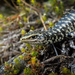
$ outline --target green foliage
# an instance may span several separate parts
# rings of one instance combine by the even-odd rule
[[[25,48],[22,48],[21,50],[22,52],[26,52]]]
[[[43,49],[43,46],[41,45],[35,45],[35,49],[38,50]]]
[[[48,75],[57,75],[57,73],[51,73]]]
[[[1,13],[0,16],[1,20],[3,17],[3,15]]]
[[[16,65],[20,64],[20,63],[19,59],[15,58],[14,62],[15,60],[15,64],[18,64]]]
[[[47,19],[47,17],[45,16],[43,16],[43,20],[46,21]]]
[[[18,74],[19,72],[18,68],[16,71],[15,69],[13,73],[15,74]]]
[[[19,20],[19,26],[22,27],[23,27],[22,21],[21,23]]]
[[[22,29],[21,34],[24,35],[25,35],[26,31],[25,33],[25,30]]]
[[[34,4],[36,3],[36,0],[31,0],[31,3]]]
[[[62,70],[63,75],[72,75],[72,74],[69,69],[65,68],[63,68],[63,72]]]
[[[72,72],[68,69],[67,68],[63,68],[61,73],[63,74],[61,75],[75,75],[74,73],[70,73]],[[59,75],[56,73],[51,73],[48,75]]]
[[[6,61],[5,64],[7,67],[9,65]]]
[[[32,49],[32,46],[30,44],[26,43],[26,46],[30,49]]]
[[[62,0],[61,2],[60,0],[60,4],[62,11],[64,9],[63,4]]]
[[[49,0],[49,2],[50,2],[52,7],[55,7],[53,6],[57,5],[57,0]]]
[[[31,30],[34,30],[34,28],[35,27],[31,26]]]
[[[53,11],[55,11],[55,12],[58,16],[62,16],[63,15],[64,5],[63,7],[63,2],[61,1],[53,0],[49,0],[49,1],[51,4]]]
[[[49,10],[46,4],[45,6],[44,4],[44,8],[47,13]]]
[[[27,18],[24,16],[23,18],[25,22],[27,22]]]
[[[21,0],[17,0],[17,3],[21,8],[23,4],[22,4]]]
[[[24,75],[39,75],[37,74],[32,72],[32,70],[28,67],[29,68],[25,68],[24,71]]]
[[[31,0],[31,4],[35,6],[37,5],[37,4],[36,0]]]
[[[24,75],[33,75],[33,74],[30,68],[28,67],[29,68],[25,68],[24,71]]]
[[[51,22],[49,22],[49,27],[53,28],[52,27],[55,25]]]
[[[3,31],[2,27],[0,27],[0,32]]]
[[[21,3],[21,0],[17,0],[17,3]]]
[[[21,55],[19,55],[19,57],[22,61],[23,60],[23,56]]]
[[[75,0],[68,0],[70,4],[71,3],[74,3],[75,1]]]
[[[59,14],[59,7],[57,5],[55,10],[56,14]]]
[[[29,60],[28,63],[29,64],[31,65],[31,69],[29,68],[25,68],[24,70],[24,74],[27,75],[39,75],[35,72],[37,72],[40,66],[39,61],[36,57],[38,57],[38,53],[37,49],[41,49],[42,47],[43,46],[36,45],[34,49],[30,44],[26,43],[26,45],[28,48],[28,50],[26,50],[23,48],[22,47],[21,51],[26,53],[28,55],[24,56],[20,56],[22,55],[18,56],[20,57],[20,59],[24,60],[28,59]]]
[[[29,13],[30,12],[30,8],[26,7],[26,9]]]
[[[15,58],[15,65],[12,65],[10,62],[10,64],[6,62],[5,63],[5,71],[6,71],[8,72],[3,75],[14,75],[18,74],[20,70],[19,71],[20,67],[20,61],[19,60]]]
[[[36,64],[37,60],[36,57],[32,57],[31,60],[31,64]]]
[[[31,54],[33,56],[38,56],[38,52],[36,51],[32,51]]]

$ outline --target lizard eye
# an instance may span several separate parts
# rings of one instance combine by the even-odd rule
[[[37,35],[32,36],[33,40],[34,39],[39,36]]]
[[[36,36],[32,36],[33,40],[35,37]]]

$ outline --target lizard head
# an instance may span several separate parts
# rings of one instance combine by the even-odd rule
[[[32,44],[43,45],[45,38],[43,33],[45,32],[41,31],[43,32],[39,31],[34,31],[36,32],[30,32],[28,33],[19,40],[22,41],[22,42]]]

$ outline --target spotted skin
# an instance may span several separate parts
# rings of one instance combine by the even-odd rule
[[[51,30],[44,31],[40,31],[30,32],[23,37],[21,39],[22,42],[33,44],[38,44],[39,45],[40,44],[45,45],[50,43],[50,44],[58,42],[63,40],[64,39],[72,36],[72,38],[75,33],[73,33],[75,29],[75,10],[72,10],[69,12],[57,22]]]

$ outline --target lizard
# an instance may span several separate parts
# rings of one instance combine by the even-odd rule
[[[51,30],[43,31],[36,31],[27,33],[27,34],[20,39],[21,41],[27,43],[31,44],[44,45],[50,44],[62,41],[63,40],[66,38],[74,38],[75,36],[75,31],[74,33],[75,29],[75,9],[72,9],[72,10],[63,16],[54,26]]]

